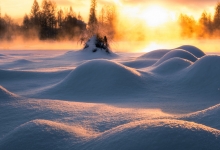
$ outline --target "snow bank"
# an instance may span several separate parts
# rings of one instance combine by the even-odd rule
[[[157,49],[159,50],[154,50],[143,55],[137,58],[138,59],[159,59],[164,56],[164,55],[170,51],[171,50],[165,49]]]
[[[182,49],[191,53],[198,58],[205,56],[205,53],[203,51],[196,47],[191,45],[185,45],[181,46],[175,49]]]
[[[93,150],[105,149],[106,150],[118,149],[125,150],[132,150],[136,149],[141,150],[147,150],[145,149],[156,150],[160,149],[167,150],[174,149],[183,150],[188,149],[186,150],[205,149],[220,149],[220,131],[206,126],[190,122],[177,120],[151,120],[145,121],[135,122],[123,125],[113,129],[105,133],[93,141],[91,143],[87,148]]]
[[[137,59],[137,60],[125,62],[122,62],[122,64],[129,67],[136,68],[136,69],[148,67],[152,65],[156,62],[158,61],[155,59],[144,59],[146,60],[142,59]]]
[[[20,59],[13,62],[15,64],[25,64],[34,63],[32,61],[25,59]]]
[[[12,69],[17,68],[15,69],[20,68],[24,68],[28,66],[31,67],[33,67],[34,63],[34,62],[31,61],[26,59],[21,59],[17,60],[10,62],[2,64],[0,66],[1,69],[10,69],[8,68]]]
[[[211,95],[213,94],[212,98],[216,97],[216,96],[220,97],[220,56],[210,55],[206,55],[184,70],[178,75],[182,78],[180,80],[185,84],[187,89],[191,89],[191,93],[198,94],[198,93],[202,94],[206,94]]]
[[[16,128],[0,140],[0,149],[5,150],[29,150],[27,149],[36,150],[46,150],[51,149],[55,150],[72,149],[78,149],[82,146],[82,142],[84,142],[88,140],[88,139],[92,137],[92,132],[87,131],[84,129],[79,127],[69,126],[51,121],[47,120],[34,120],[29,122],[28,122]]]
[[[34,80],[32,81],[39,79],[48,79],[53,77],[54,78],[61,76],[61,77],[69,73],[71,71],[67,70],[54,72],[42,72],[26,71],[4,70],[0,69],[0,82],[10,81],[14,81],[29,80]]]
[[[58,150],[69,149],[84,150],[82,149],[98,150],[102,149],[107,150],[119,149],[124,150],[132,150],[136,149],[140,150],[149,149],[162,149],[167,150],[174,149],[183,150],[187,149],[191,150],[200,149],[220,149],[220,131],[203,125],[185,121],[164,119],[159,119],[157,120],[146,120],[128,123],[98,134],[80,127],[67,125],[47,120],[34,120],[21,125],[10,132],[0,140],[0,149],[14,150],[27,149],[37,150],[39,149],[43,150],[52,149]]]
[[[143,81],[141,73],[134,69],[125,66],[116,62],[107,60],[93,60],[85,63],[79,66],[74,70],[64,79],[59,83],[54,86],[50,89],[44,92],[50,94],[48,95],[53,95],[57,98],[64,98],[64,97],[72,99],[76,96],[83,97],[87,97],[91,99],[94,96],[102,96],[106,97],[110,96],[112,97],[120,95],[123,96],[128,95],[142,91],[144,87],[145,82]]]
[[[5,87],[0,86],[0,101],[6,100],[10,100],[19,98],[20,97],[15,94],[11,92],[4,88]]]
[[[197,59],[193,54],[184,50],[179,49],[175,49],[175,50],[170,51],[167,53],[154,64],[154,66],[156,66],[162,63],[167,60],[172,59],[170,58],[174,58],[176,57],[186,59],[190,61],[195,62]]]
[[[127,67],[114,61],[106,60],[96,60],[88,61],[79,66],[74,70],[60,82],[48,88],[33,94],[34,97],[72,100],[83,101],[96,101],[108,102],[109,100],[120,101],[122,97],[124,101],[132,100],[148,101],[167,100],[172,99],[178,101],[207,101],[208,98],[216,102],[220,96],[220,64],[220,56],[215,56],[207,55],[199,59],[198,59],[192,54],[186,51],[177,49],[170,51],[167,53],[153,65],[147,68],[143,71],[139,71],[135,69]],[[141,67],[140,64],[136,64],[135,68]],[[141,61],[140,63],[145,63]]]
[[[200,111],[196,112],[180,117],[180,119],[191,121],[193,121],[197,123],[203,124],[207,126],[209,126],[220,130],[220,124],[219,119],[220,121],[220,104],[218,104],[216,105],[211,107]]]
[[[160,64],[152,69],[151,71],[158,74],[165,75],[169,74],[173,74],[177,72],[186,68],[192,64],[192,62],[185,59],[180,58],[176,57],[169,59]]]

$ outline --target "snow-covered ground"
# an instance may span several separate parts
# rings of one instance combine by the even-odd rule
[[[130,150],[160,149],[164,150],[179,149],[187,150],[208,149],[220,149],[220,56],[208,54],[193,46],[186,45],[173,49],[161,49],[142,54],[122,53],[106,53],[100,49],[95,51],[91,50],[71,51],[0,51],[0,150],[25,150],[29,149],[44,150],[52,149],[57,150]]]

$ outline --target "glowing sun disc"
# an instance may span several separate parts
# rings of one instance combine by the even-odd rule
[[[156,27],[163,24],[167,22],[169,18],[169,15],[166,9],[160,6],[154,5],[155,6],[150,6],[144,11],[143,18],[150,27]]]

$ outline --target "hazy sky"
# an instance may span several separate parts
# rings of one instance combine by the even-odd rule
[[[123,9],[129,12],[129,9],[144,9],[149,5],[161,5],[167,9],[174,12],[180,12],[180,11],[186,14],[191,14],[195,16],[196,17],[198,17],[200,13],[204,10],[211,12],[218,1],[219,0],[97,0],[100,9],[100,5],[106,4],[114,2],[122,9]],[[29,13],[34,0],[0,0],[0,3],[1,11],[3,15],[6,13],[13,17],[15,17],[22,18],[23,17],[25,13]],[[67,7],[72,6],[75,12],[80,12],[85,20],[86,18],[87,20],[90,3],[90,0],[53,0],[57,3],[58,7]],[[42,0],[38,0],[39,4],[41,4]]]

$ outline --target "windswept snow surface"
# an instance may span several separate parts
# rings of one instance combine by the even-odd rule
[[[135,150],[148,150],[167,150],[176,149],[180,150],[211,149],[220,149],[220,55],[207,55],[195,46],[185,45],[174,49],[166,49],[154,50],[145,54],[135,55],[127,53],[105,53],[101,50],[94,53],[88,49],[67,52],[63,51],[56,52],[28,51],[0,51],[0,150],[23,150],[27,149],[36,150],[46,150],[50,149],[59,150]]]

